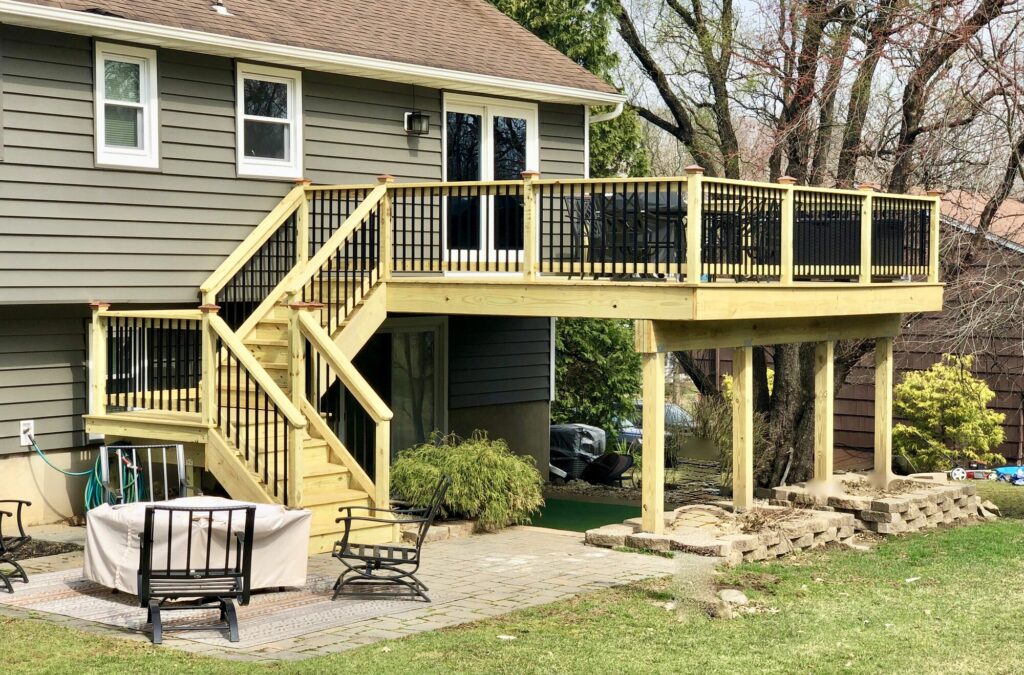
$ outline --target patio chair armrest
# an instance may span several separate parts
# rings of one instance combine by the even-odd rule
[[[381,509],[373,507],[363,506],[343,506],[338,509],[339,512],[343,512],[347,511],[350,513],[354,510],[362,510],[370,512],[374,512],[398,514],[403,514],[421,512],[425,512],[427,508],[403,509]]]
[[[0,499],[0,503],[11,503],[20,504],[26,506],[31,506],[32,502],[27,500],[15,499]]]
[[[405,525],[406,524],[425,522],[427,518],[419,518],[398,520],[365,516],[355,516],[349,515],[337,518],[335,522],[338,523],[344,522],[348,523],[353,521],[370,522]]]
[[[8,511],[0,510],[0,517],[5,516],[13,518],[13,513],[12,513]]]

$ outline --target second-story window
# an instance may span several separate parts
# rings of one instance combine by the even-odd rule
[[[97,164],[152,168],[159,167],[157,71],[156,51],[112,44],[96,43],[95,96],[96,158]]]
[[[237,75],[237,154],[239,175],[297,178],[302,176],[301,76],[299,72],[239,63]]]

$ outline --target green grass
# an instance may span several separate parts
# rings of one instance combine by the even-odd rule
[[[554,499],[546,498],[544,506],[540,514],[532,519],[532,525],[555,529],[581,532],[606,525],[620,523],[629,518],[641,516],[640,508],[636,506],[597,503],[573,500]]]
[[[246,669],[254,673],[595,673],[845,673],[1009,673],[1021,671],[1014,642],[1022,624],[1020,604],[1024,582],[1024,521],[1004,521],[910,536],[887,541],[870,553],[829,550],[801,554],[773,564],[747,564],[724,574],[723,582],[746,589],[757,612],[730,621],[708,618],[700,606],[683,601],[671,612],[664,606],[677,592],[670,580],[605,591],[471,625],[368,646],[352,652],[302,662]],[[0,657],[5,673],[239,673],[238,665],[86,634],[38,621],[0,619]]]
[[[1001,481],[977,481],[978,495],[984,500],[990,500],[999,507],[1002,515],[1009,518],[1024,518],[1024,486],[1017,486]]]

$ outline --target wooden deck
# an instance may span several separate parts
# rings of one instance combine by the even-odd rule
[[[891,419],[891,344],[904,313],[940,310],[943,296],[938,277],[939,196],[893,195],[708,178],[695,168],[684,176],[667,178],[544,180],[527,173],[521,181],[398,184],[383,176],[377,186],[296,186],[201,286],[202,307],[195,310],[113,311],[103,302],[94,305],[91,345],[93,376],[87,430],[112,436],[205,443],[208,467],[233,496],[314,508],[315,550],[327,548],[339,528],[332,521],[340,505],[388,506],[391,411],[351,362],[389,314],[416,313],[636,319],[637,349],[644,357],[645,429],[660,430],[666,351],[735,346],[734,500],[740,508],[752,504],[751,347],[762,343],[817,342],[822,359],[816,374],[818,408],[830,410],[832,344],[847,337],[879,340],[876,465],[886,475]],[[361,447],[347,447],[325,421],[324,393],[339,380],[372,419],[373,431]],[[644,434],[644,525],[653,532],[660,529],[664,433]],[[815,427],[822,474],[831,466],[831,418],[819,415]],[[394,527],[385,526],[362,533],[370,540],[394,537]]]

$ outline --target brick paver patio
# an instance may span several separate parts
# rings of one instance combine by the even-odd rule
[[[329,604],[331,584],[340,567],[328,554],[310,557],[310,588],[262,597],[262,606],[253,610],[250,617],[241,619],[241,643],[231,644],[220,632],[187,632],[165,636],[165,646],[230,659],[261,660],[301,659],[343,651],[371,643],[483,619],[526,607],[549,603],[587,592],[655,576],[678,575],[682,583],[704,584],[718,559],[681,554],[670,558],[584,546],[582,534],[519,526],[497,533],[425,544],[421,578],[430,588],[434,602],[386,601],[357,602],[346,597]],[[27,561],[28,573],[52,584],[73,583],[56,596],[63,600],[46,604],[47,612],[4,605],[12,596],[0,597],[0,614],[42,618],[70,626],[135,640],[149,641],[145,634],[105,623],[61,615],[62,611],[79,617],[90,615],[80,605],[96,599],[69,590],[79,580],[80,552]],[[289,635],[279,638],[273,632],[286,622],[292,629]],[[290,626],[298,616],[310,619],[306,628]],[[135,612],[128,598],[123,598],[125,613]],[[17,588],[24,594],[32,585]]]

